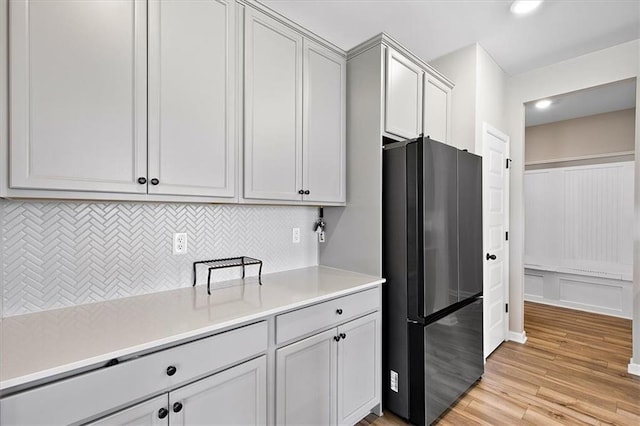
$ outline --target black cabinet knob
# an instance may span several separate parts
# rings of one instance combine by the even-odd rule
[[[298,192],[298,194],[303,195],[304,194],[304,190],[300,189]]]
[[[159,179],[155,178],[152,178],[150,181],[151,184],[154,185],[158,185],[159,183]]]
[[[161,408],[158,412],[158,416],[161,420],[162,419],[166,418],[169,413],[169,411],[165,408]]]
[[[340,336],[334,336],[334,340],[337,342],[341,341],[340,340]]]
[[[144,185],[142,184],[146,184],[147,180],[145,177],[139,177],[137,180],[138,183]]]
[[[166,373],[168,376],[172,376],[177,372],[177,368],[174,366],[171,366],[167,367]]]
[[[487,253],[486,256],[486,260],[496,260],[496,258],[497,258],[495,254],[491,254]]]
[[[341,309],[337,309],[336,312],[336,314],[341,315],[343,314],[343,310]]]
[[[310,191],[309,190],[305,190],[304,193],[305,195],[309,195],[310,193]]]
[[[344,333],[340,333],[339,335],[341,339],[346,339],[346,334]]]
[[[183,406],[180,402],[177,402],[173,404],[173,411],[176,413],[180,412],[182,410]]]

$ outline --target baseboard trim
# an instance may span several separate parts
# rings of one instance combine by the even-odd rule
[[[519,332],[509,331],[507,336],[507,340],[517,342],[515,343],[525,344],[527,340],[526,331]]]
[[[628,373],[633,375],[640,376],[640,364],[634,363],[634,361],[635,360],[631,359],[629,364],[628,365]]]

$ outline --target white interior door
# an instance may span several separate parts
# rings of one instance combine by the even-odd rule
[[[484,358],[488,357],[507,337],[508,323],[507,303],[508,299],[508,242],[507,238],[508,224],[508,190],[509,180],[507,164],[509,138],[499,131],[484,123],[482,136],[483,176],[483,241],[485,254],[484,269],[484,286],[483,290],[484,298]]]

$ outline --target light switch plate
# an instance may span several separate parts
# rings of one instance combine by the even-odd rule
[[[300,243],[300,228],[293,228],[292,231],[292,242],[295,243]]]

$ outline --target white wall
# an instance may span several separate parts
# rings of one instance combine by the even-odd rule
[[[484,121],[499,130],[504,131],[506,127],[506,117],[504,105],[504,96],[506,80],[505,73],[482,47],[476,43],[431,61],[430,65],[451,79],[455,84],[452,96],[452,131],[451,144],[460,149],[467,149],[471,152],[481,154],[482,150],[482,127]]]
[[[450,144],[460,149],[467,149],[471,152],[475,152],[476,116],[476,87],[477,51],[478,45],[474,44],[429,62],[429,64],[453,81],[455,86],[452,92],[452,99],[451,118],[452,126]]]
[[[506,100],[513,165],[511,172],[510,228],[510,329],[514,332],[524,332],[523,298],[524,268],[524,195],[523,190],[525,118],[524,103],[539,99],[626,79],[638,77],[640,40],[636,40],[514,76],[508,79]],[[640,275],[639,262],[635,262],[634,285],[635,302],[634,307],[634,325],[636,332],[633,336],[639,336],[638,332],[638,323],[640,319]],[[636,222],[634,259],[640,259],[640,211],[638,190],[640,178],[636,167],[636,201],[635,214]],[[640,360],[640,343],[638,337],[634,338],[634,360]],[[639,152],[638,125],[640,120],[636,111],[636,152]]]
[[[484,122],[501,131],[506,133],[506,117],[504,101],[506,86],[506,74],[484,49],[480,45],[476,45],[477,75],[476,82],[477,86],[476,93],[476,139],[475,152],[481,154],[482,152],[482,134]]]
[[[634,308],[633,315],[633,342],[633,357],[631,361],[630,370],[635,374],[640,375],[640,167],[636,162],[635,173],[635,215],[634,248],[634,271],[633,275],[634,287],[634,291],[633,304]],[[636,118],[635,149],[635,158],[640,160],[640,85],[637,81],[636,98]],[[637,56],[637,74],[640,74],[640,53]],[[640,45],[636,47],[636,52],[640,49]]]

